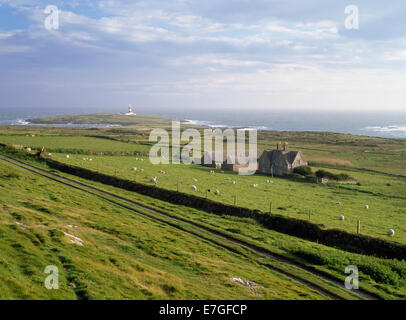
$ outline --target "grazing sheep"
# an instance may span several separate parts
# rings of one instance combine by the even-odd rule
[[[217,188],[214,192],[215,195],[220,195],[220,192]]]
[[[210,174],[214,174],[215,172],[216,171],[212,170],[211,169]]]
[[[69,159],[71,157],[68,155],[66,155],[66,158]]]
[[[150,179],[150,182],[156,184],[157,184],[157,177],[154,177]]]
[[[253,187],[256,188],[258,187],[258,184],[253,184]]]
[[[138,161],[138,158],[134,159],[137,161]]]
[[[48,153],[48,156],[52,156],[52,153]]]
[[[341,205],[341,202],[336,202],[336,205]]]
[[[365,205],[365,209],[369,209],[369,205]]]
[[[235,185],[236,183],[236,181],[232,181],[232,184]]]
[[[272,184],[274,182],[271,180],[267,180],[268,185],[269,184]]]
[[[394,236],[395,235],[395,231],[393,229],[389,229],[387,233],[388,236]]]
[[[232,179],[229,177],[226,178],[227,182],[228,181]]]
[[[195,182],[199,181],[195,178],[191,179]]]
[[[138,168],[134,167],[133,166],[132,171],[137,171],[137,169]]]
[[[165,174],[166,172],[162,170],[160,170],[159,173],[161,174]]]
[[[340,221],[344,221],[345,219],[345,217],[344,216],[341,216],[338,218]]]
[[[92,161],[94,159],[90,158],[89,161]]]
[[[26,151],[29,152],[31,152],[33,150],[29,147],[27,147]]]
[[[81,160],[85,161],[88,159],[84,158]]]
[[[194,185],[192,185],[191,188],[193,191],[197,191],[197,187]]]

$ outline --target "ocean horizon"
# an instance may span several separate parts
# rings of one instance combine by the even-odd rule
[[[406,112],[392,111],[351,111],[291,110],[234,110],[226,109],[225,111],[164,108],[140,108],[135,111],[139,114],[160,116],[185,121],[192,124],[214,127],[247,128],[261,130],[292,131],[307,131],[330,132],[389,138],[406,138]],[[0,110],[0,125],[31,125],[26,119],[64,115],[72,115],[98,113],[123,113],[126,109],[109,108],[69,109],[19,109]]]

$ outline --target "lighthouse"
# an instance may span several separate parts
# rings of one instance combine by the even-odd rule
[[[132,106],[130,105],[129,104],[128,111],[125,115],[129,116],[130,115],[136,115],[132,110]]]

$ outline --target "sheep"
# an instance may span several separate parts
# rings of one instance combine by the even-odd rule
[[[395,231],[393,229],[389,229],[387,233],[388,236],[394,236],[395,235]]]
[[[138,168],[134,167],[133,166],[132,171],[137,171],[137,169]]]
[[[256,188],[258,187],[258,184],[253,184],[253,187]]]
[[[369,209],[369,205],[365,205],[365,209]]]
[[[90,158],[89,161],[92,161],[94,159]]]
[[[144,170],[142,167],[140,170],[141,173],[145,171]]]
[[[137,161],[138,161],[138,158],[134,159]]]
[[[192,185],[191,188],[193,191],[197,191],[197,187],[194,185]]]
[[[220,192],[217,188],[214,192],[215,195],[220,195]]]
[[[88,159],[84,158],[81,160],[85,161]]]
[[[66,155],[66,158],[69,159],[71,157],[68,155]]]
[[[232,181],[232,184],[235,185],[236,183],[236,181]]]
[[[210,174],[214,174],[215,172],[216,171],[212,170],[211,169]]]
[[[341,205],[341,202],[337,201],[339,202],[336,202],[336,205]]]
[[[29,147],[27,147],[26,151],[29,152],[31,152],[33,150]]]
[[[150,179],[150,182],[156,184],[157,184],[157,177],[154,177]]]
[[[160,170],[159,173],[161,174],[165,174],[166,172],[162,170]]]
[[[337,218],[341,221],[344,221],[345,219],[345,217],[343,216],[339,216],[339,218]]]
[[[228,181],[232,179],[229,177],[226,178],[227,182]]]
[[[199,181],[195,178],[191,179],[195,182]]]
[[[271,180],[267,180],[268,185],[269,184],[273,183],[273,181]]]
[[[48,156],[52,156],[52,153],[48,153]]]

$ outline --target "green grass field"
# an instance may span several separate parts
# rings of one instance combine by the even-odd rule
[[[334,173],[346,173],[359,181],[361,185],[318,184],[299,179],[270,177],[262,175],[246,176],[196,165],[152,165],[146,155],[149,149],[147,133],[141,123],[134,127],[78,129],[66,128],[38,127],[29,128],[9,127],[0,128],[0,143],[20,145],[37,149],[44,146],[54,160],[150,185],[150,177],[158,177],[158,187],[176,191],[179,183],[180,192],[206,197],[206,190],[210,188],[209,198],[220,202],[269,212],[270,202],[275,213],[305,220],[309,219],[328,228],[337,228],[356,233],[357,220],[361,220],[361,233],[406,245],[406,170],[403,165],[406,158],[406,142],[402,140],[374,138],[325,133],[259,132],[259,149],[273,148],[277,141],[288,141],[291,149],[302,150],[311,162],[314,171],[323,168]],[[85,275],[84,266],[88,263],[92,264],[91,276],[77,286],[87,288],[84,293],[92,298],[258,298],[250,292],[244,293],[226,280],[234,273],[245,279],[255,281],[264,278],[265,270],[255,264],[251,265],[208,245],[171,231],[158,224],[144,221],[90,196],[85,199],[78,193],[52,186],[37,177],[30,186],[29,181],[32,177],[19,171],[15,178],[11,169],[3,165],[1,183],[3,210],[3,232],[8,238],[2,267],[11,259],[15,274],[8,270],[0,271],[0,276],[4,275],[2,282],[14,277],[19,280],[14,284],[8,283],[4,287],[10,298],[26,297],[49,298],[51,293],[41,291],[39,277],[32,281],[24,272],[24,259],[17,260],[13,250],[12,235],[18,231],[21,246],[28,245],[21,257],[34,250],[36,259],[45,263],[44,257],[53,257],[57,265],[63,264],[58,257],[67,255],[69,263]],[[344,280],[343,270],[348,264],[360,266],[362,283],[366,289],[388,299],[406,299],[406,266],[404,261],[389,260],[355,254],[285,235],[262,227],[253,220],[226,216],[218,216],[198,210],[172,204],[97,183],[86,181],[96,186],[136,200],[143,204],[202,223],[293,259],[301,263],[329,273]],[[69,232],[66,226],[70,224],[81,225],[76,235],[85,241],[85,247],[70,244],[69,239],[57,232],[41,231],[48,247],[41,249],[25,242],[30,236],[21,235],[37,229],[18,226],[14,222],[21,222],[27,225],[46,225],[40,221],[46,218],[53,230]],[[318,294],[305,287],[297,288],[286,279],[278,279],[288,282],[279,284],[286,289],[270,289],[265,284],[259,298],[319,298]],[[218,264],[223,281],[211,274],[206,276],[216,280],[212,291],[200,288],[207,279],[198,275],[200,269],[215,272],[218,262],[213,257],[227,262]],[[131,261],[133,267],[119,271],[116,266],[90,261],[110,261],[107,252],[118,253],[112,260]],[[94,289],[93,285],[110,272],[115,275],[109,280],[114,288],[103,296],[102,288]],[[176,260],[175,247],[182,248],[184,261],[200,261],[191,271]],[[169,277],[166,283],[176,288],[167,293],[158,278],[149,274],[152,269],[161,274],[167,272]],[[119,279],[129,279],[146,290],[146,294],[119,283]],[[135,238],[139,236],[135,229],[145,233],[142,243],[152,245],[137,247]],[[148,276],[148,285],[138,283],[143,276],[134,265],[139,265]],[[77,290],[73,289],[56,298],[74,298]],[[35,207],[27,208],[30,203],[23,195],[28,192]],[[395,237],[389,237],[385,234],[390,227],[396,231]],[[152,247],[159,251],[151,258],[146,252]],[[35,272],[41,275],[43,266],[37,263]],[[41,133],[36,137],[27,137],[26,133]],[[218,250],[220,254],[214,253],[206,254],[206,250]],[[115,246],[116,238],[123,242],[121,246]],[[337,220],[340,215],[346,216],[344,221]],[[220,190],[220,196],[213,193],[214,189]],[[191,189],[192,184],[198,187],[197,192]],[[233,258],[240,269],[234,269]],[[91,250],[86,256],[81,250]],[[70,197],[61,197],[67,191]],[[52,251],[56,244],[58,254]],[[196,276],[199,280],[192,286]],[[75,253],[68,251],[73,246]],[[17,215],[12,214],[15,206]],[[132,247],[127,253],[125,247]]]
[[[269,270],[178,230],[167,228],[156,222],[139,216],[92,196],[53,183],[0,162],[0,232],[2,240],[0,244],[0,299],[254,299],[317,299],[324,298],[317,293]],[[60,270],[60,290],[47,290],[44,286],[45,275],[44,270],[47,265],[56,265]],[[237,277],[256,282],[262,287],[255,290],[230,282],[229,277]],[[72,243],[64,232],[83,239],[83,246]]]

